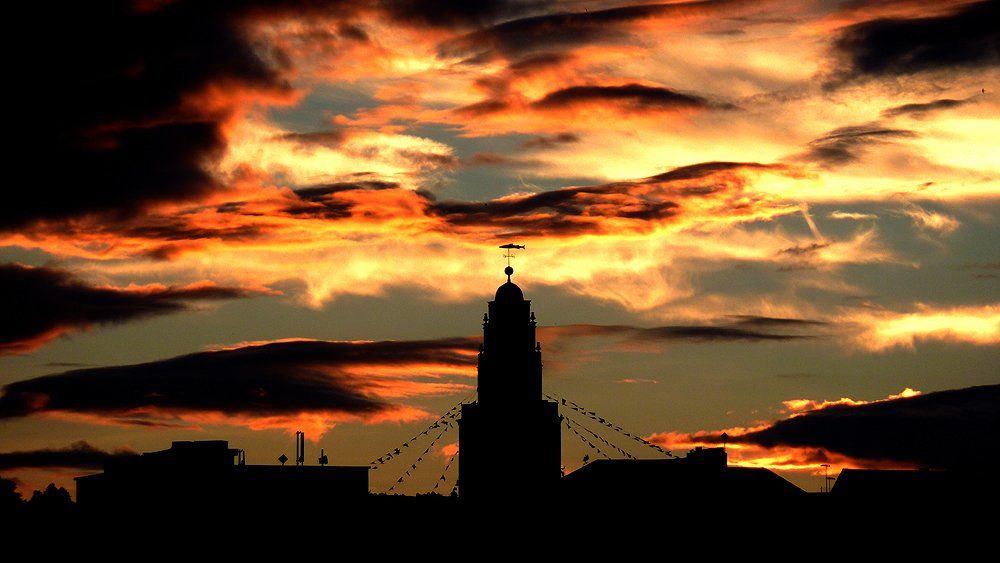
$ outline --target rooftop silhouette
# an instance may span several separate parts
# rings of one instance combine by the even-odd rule
[[[296,499],[307,499],[311,502],[333,502],[358,501],[368,494],[368,468],[364,466],[307,466],[303,464],[287,467],[272,465],[248,465],[243,462],[242,450],[230,447],[226,440],[176,441],[168,449],[115,460],[107,464],[102,473],[76,478],[78,502],[82,510],[98,512],[181,512],[195,508],[206,511],[221,511],[279,506],[294,503]]]

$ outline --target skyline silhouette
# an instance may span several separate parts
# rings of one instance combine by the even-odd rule
[[[314,463],[307,462],[305,431],[295,431],[295,457],[280,454],[275,464],[247,465],[245,451],[220,440],[174,441],[169,449],[139,454],[122,453],[100,459],[102,472],[75,477],[75,504],[67,491],[50,484],[44,491],[35,491],[29,502],[17,502],[16,482],[4,480],[5,512],[15,514],[117,518],[124,514],[184,518],[190,513],[223,515],[232,511],[264,517],[286,511],[308,514],[321,505],[372,511],[381,496],[410,496],[421,506],[437,509],[430,498],[451,498],[452,510],[490,510],[503,507],[544,505],[556,501],[571,506],[629,507],[641,502],[760,502],[793,510],[817,508],[849,511],[856,504],[891,501],[905,507],[916,499],[937,503],[966,502],[985,493],[1000,452],[989,443],[1000,416],[1000,385],[979,388],[974,398],[985,401],[980,412],[958,392],[899,397],[871,405],[823,405],[764,429],[733,436],[726,432],[700,438],[707,443],[718,439],[722,446],[692,448],[682,457],[578,404],[543,391],[542,344],[537,339],[537,319],[521,288],[511,280],[515,269],[508,265],[504,270],[507,281],[498,287],[482,321],[483,336],[478,347],[476,391],[442,414],[423,431],[366,465],[331,465],[323,448]],[[825,480],[818,494],[831,500],[806,500],[810,494],[764,467],[744,467],[728,464],[727,443],[737,448],[762,434],[764,443],[782,434],[796,435],[785,426],[828,437],[842,434],[839,451],[868,448],[869,468],[848,468],[830,477],[830,463],[823,464]],[[964,408],[963,419],[956,427],[941,419],[903,431],[886,415],[867,422],[872,407],[911,411],[907,423],[913,425],[928,402]],[[421,480],[417,468],[449,431],[457,427],[458,441],[439,478],[415,496],[404,494],[403,489]],[[563,437],[576,437],[589,447],[579,467],[567,473],[563,453]],[[402,472],[385,492],[371,488],[370,473]],[[952,450],[931,455],[923,441],[937,434],[951,441]],[[885,468],[886,460],[936,460],[918,469]],[[887,439],[870,438],[880,426],[888,427]],[[513,453],[502,455],[511,442],[517,445]],[[510,264],[512,245],[507,244],[505,257]],[[79,448],[77,454],[96,453]]]
[[[369,510],[460,513],[469,502],[557,496],[561,514],[539,508],[532,514],[568,521],[588,511],[567,498],[601,496],[613,488],[688,492],[730,490],[733,501],[687,501],[671,517],[698,510],[710,521],[774,509],[786,483],[802,491],[803,514],[849,504],[844,495],[918,489],[930,496],[972,497],[1000,456],[994,428],[1000,425],[1000,244],[1000,144],[1000,0],[729,1],[487,0],[472,3],[411,0],[347,3],[338,0],[128,1],[19,6],[9,19],[42,42],[13,56],[12,166],[0,212],[0,475],[8,504],[25,514],[56,513],[80,521],[76,478],[171,455],[171,445],[226,442],[242,475],[303,469],[303,474],[333,475],[339,468],[368,467]],[[736,494],[759,485],[775,495]],[[668,487],[657,475],[691,482]]]

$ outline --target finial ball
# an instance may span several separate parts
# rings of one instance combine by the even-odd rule
[[[514,273],[514,269],[510,266],[508,266],[504,269],[504,273],[509,276],[513,274]]]

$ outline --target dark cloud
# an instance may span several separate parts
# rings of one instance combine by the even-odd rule
[[[485,219],[492,217],[510,218],[544,209],[563,211],[569,214],[583,214],[583,202],[575,203],[573,200],[582,195],[594,193],[601,193],[605,191],[599,187],[572,187],[520,196],[504,198],[481,203],[477,202],[448,201],[436,202],[432,209],[434,213],[461,222],[479,216]]]
[[[489,93],[488,100],[499,101],[511,93],[511,85],[519,80],[528,79],[542,71],[551,68],[558,67],[575,58],[571,53],[541,53],[512,62],[503,70],[497,73],[481,76],[474,81],[475,85],[480,89]],[[497,57],[484,56],[480,62],[484,63]],[[480,108],[488,114],[490,107],[487,105]],[[499,107],[495,112],[504,108]]]
[[[1000,275],[996,272],[1000,271],[1000,263],[996,262],[991,263],[968,263],[961,266],[961,269],[969,272],[973,279],[982,280],[991,280],[1000,279]]]
[[[64,448],[6,452],[0,452],[0,470],[32,468],[43,468],[100,469],[109,461],[122,458],[133,457],[136,453],[127,449],[122,449],[114,451],[106,451],[95,447],[85,441],[78,441]]]
[[[656,223],[671,220],[684,211],[680,201],[692,198],[714,198],[728,208],[721,211],[735,215],[752,214],[756,209],[753,201],[730,205],[724,196],[740,191],[745,183],[743,173],[767,170],[784,170],[785,166],[734,162],[707,162],[677,168],[643,179],[588,186],[575,186],[529,194],[517,194],[486,201],[438,200],[432,192],[404,190],[394,182],[362,179],[310,186],[293,191],[295,198],[283,197],[272,201],[277,212],[298,218],[337,221],[357,216],[359,202],[366,202],[367,192],[396,191],[390,198],[410,202],[403,211],[417,216],[443,219],[439,229],[454,233],[469,233],[474,230],[491,230],[496,237],[523,236],[570,236],[578,234],[650,229]],[[237,214],[250,218],[261,212],[243,202],[236,201],[205,208],[198,208],[170,217],[147,217],[123,224],[94,224],[91,232],[165,242],[146,250],[146,256],[168,260],[205,244],[199,239],[248,240],[263,237],[273,226],[249,224],[232,227],[189,225],[184,218],[201,211]],[[540,160],[492,153],[477,153],[460,160],[448,155],[448,163],[456,159],[462,166],[537,166]],[[542,143],[571,142],[576,137],[567,133],[542,138]],[[57,232],[67,238],[73,235],[73,226],[61,226]]]
[[[281,209],[282,213],[301,218],[328,220],[337,220],[351,218],[353,205],[351,203],[317,198],[316,200],[301,204],[295,204],[287,206]]]
[[[523,76],[532,74],[540,70],[560,65],[574,58],[573,55],[566,53],[542,53],[537,55],[524,58],[511,63],[507,68],[508,74],[519,75]]]
[[[366,31],[361,26],[346,22],[341,22],[338,26],[337,30],[340,37],[358,42],[368,42],[370,39]]]
[[[304,145],[315,145],[333,148],[339,147],[347,138],[347,133],[342,130],[328,130],[324,131],[318,131],[298,133],[296,132],[286,133],[280,136],[281,139]]]
[[[360,191],[367,192],[400,189],[399,184],[393,182],[373,180],[362,180],[362,181],[330,183],[294,190],[295,195],[299,198],[299,202],[281,207],[280,212],[303,218],[330,220],[338,220],[352,217],[354,202],[338,198],[339,193]]]
[[[239,241],[255,239],[259,238],[267,232],[265,228],[255,225],[241,225],[229,227],[212,227],[194,226],[187,223],[182,218],[154,217],[143,219],[139,222],[123,226],[111,225],[107,228],[96,224],[86,232],[94,235],[104,233],[125,237],[167,241],[187,241],[211,239],[233,241]],[[58,230],[60,234],[69,235],[72,231]]]
[[[451,225],[459,227],[474,227],[492,226],[503,230],[496,236],[539,236],[544,234],[569,235],[596,231],[602,228],[598,221],[602,218],[617,217],[647,221],[668,218],[676,213],[677,204],[671,201],[658,201],[645,198],[629,196],[629,184],[573,187],[533,194],[508,197],[485,202],[436,201],[429,199],[428,212],[443,218]]]
[[[469,158],[462,161],[467,166],[535,166],[541,163],[537,160],[520,158],[491,152],[476,152]]]
[[[460,2],[445,0],[384,0],[381,4],[382,8],[392,17],[400,22],[425,26],[454,28],[459,27],[479,27],[534,12],[552,3],[546,0],[480,0],[472,2]]]
[[[18,228],[36,219],[62,219],[94,213],[113,212],[115,216],[132,215],[147,203],[194,198],[206,194],[219,186],[202,164],[222,155],[223,141],[218,125],[208,122],[192,122],[101,132],[93,138],[74,140],[71,145],[60,145],[54,140],[49,141],[52,150],[43,156],[59,165],[50,167],[36,177],[23,177],[19,185],[40,187],[20,192],[20,204],[3,206],[0,216],[0,230]]]
[[[731,177],[722,177],[726,172],[779,168],[755,163],[709,162],[679,168],[651,177],[633,181],[587,186],[577,186],[529,194],[509,196],[484,202],[438,201],[431,194],[425,193],[427,213],[443,218],[450,225],[457,228],[478,227],[493,227],[497,236],[567,236],[585,233],[599,233],[611,228],[606,219],[626,219],[634,221],[638,229],[644,224],[668,220],[678,215],[682,210],[678,200],[690,197],[711,197],[718,193],[739,188],[741,182]]]
[[[460,164],[458,157],[450,154],[445,154],[433,152],[428,152],[416,150],[401,150],[397,153],[408,160],[414,165],[423,168],[435,169],[444,168],[442,169],[454,168]]]
[[[646,179],[645,183],[668,182],[705,178],[719,173],[742,170],[783,170],[783,165],[765,164],[750,162],[735,162],[713,161],[678,167]]]
[[[780,327],[812,327],[827,326],[829,322],[810,319],[776,317],[745,315],[731,315],[725,318],[732,319],[734,324],[741,326],[747,326],[763,328]]]
[[[636,333],[635,338],[639,340],[681,340],[704,341],[781,341],[814,338],[814,335],[781,333],[774,333],[738,327],[718,326],[666,326],[644,329]]]
[[[179,301],[188,300],[212,300],[241,298],[249,296],[251,292],[241,288],[228,287],[211,284],[204,285],[174,286],[146,291],[138,290],[134,293],[154,296],[159,299]]]
[[[931,468],[961,468],[982,470],[1000,463],[1000,451],[997,447],[996,429],[1000,427],[1000,385],[988,385],[955,390],[935,392],[913,397],[883,401],[856,406],[845,405],[829,407],[777,422],[766,429],[729,439],[769,447],[785,446],[820,448],[858,459],[889,460],[914,463]]]
[[[612,105],[632,111],[653,111],[706,108],[710,105],[706,99],[699,96],[685,94],[666,88],[632,83],[618,86],[574,86],[551,92],[532,104],[533,108],[545,110],[569,108],[580,104]]]
[[[895,117],[904,115],[917,117],[944,110],[959,107],[970,102],[969,99],[958,100],[954,99],[938,99],[930,102],[905,104],[884,110],[881,114],[886,117]]]
[[[736,4],[734,1],[701,1],[623,6],[601,10],[597,9],[578,12],[560,12],[515,19],[484,28],[445,42],[438,49],[443,57],[461,56],[472,56],[483,53],[498,52],[508,56],[615,40],[630,38],[629,25],[649,18],[705,14]]]
[[[521,143],[520,148],[525,150],[540,149],[549,149],[554,148],[560,145],[575,143],[580,141],[580,137],[576,133],[565,132],[551,135],[532,138]]]
[[[114,219],[136,216],[151,204],[196,200],[222,187],[211,167],[227,150],[223,129],[237,112],[254,103],[270,104],[291,101],[294,90],[288,78],[293,74],[290,55],[257,33],[261,25],[287,18],[328,22],[353,41],[365,40],[365,31],[353,24],[363,7],[343,0],[287,0],[134,2],[127,0],[111,0],[103,3],[62,3],[55,12],[47,4],[22,5],[11,15],[12,21],[37,22],[45,39],[44,49],[21,46],[35,55],[15,58],[7,73],[19,86],[9,92],[18,111],[12,116],[15,160],[26,162],[41,160],[55,164],[44,168],[20,166],[8,183],[21,186],[18,203],[0,209],[0,230],[20,229],[41,220],[58,221],[90,215],[109,216]],[[385,1],[380,9],[399,19],[429,22],[479,22],[523,13],[530,3],[496,1],[465,5],[435,1]],[[339,132],[302,133],[288,137],[302,143],[337,144]]]
[[[356,216],[359,202],[365,202],[368,192],[399,191],[393,197],[412,203],[405,211],[443,219],[442,229],[455,232],[467,232],[472,229],[493,229],[496,236],[568,236],[584,233],[599,233],[622,228],[646,229],[653,223],[670,220],[682,212],[681,200],[698,197],[713,197],[740,190],[744,182],[741,171],[782,170],[784,166],[734,162],[705,162],[673,169],[648,178],[588,186],[576,186],[529,194],[518,194],[481,202],[437,199],[431,192],[403,190],[396,182],[366,179],[369,175],[361,174],[357,180],[314,185],[293,190],[294,197],[283,196],[272,201],[276,212],[303,219],[338,221]],[[276,227],[252,221],[254,216],[264,212],[242,200],[205,207],[193,206],[171,216],[149,215],[122,223],[92,221],[53,226],[50,231],[68,239],[78,235],[117,237],[147,241],[142,254],[156,260],[170,260],[215,240],[239,242],[263,238]],[[477,153],[460,160],[447,154],[449,163],[456,159],[462,166],[535,166],[541,163],[536,159],[493,153]],[[248,219],[248,224],[229,226],[231,221],[218,221],[218,226],[189,223],[188,218],[203,212],[240,215]],[[573,133],[560,133],[529,140],[531,146],[576,142]],[[742,204],[731,211],[736,214],[752,212],[752,208]],[[623,221],[608,223],[605,219],[630,220],[631,227]]]
[[[234,299],[247,296],[248,292],[242,289],[205,284],[180,287],[159,287],[128,289],[90,286],[65,271],[43,267],[30,267],[17,264],[2,264],[0,268],[0,315],[5,320],[0,327],[0,354],[30,350],[69,331],[78,330],[97,324],[120,322],[179,311],[186,307],[185,302],[192,300]]]
[[[396,406],[380,398],[380,392],[390,394],[401,381],[398,377],[378,378],[377,373],[379,367],[438,365],[469,367],[474,365],[477,342],[469,337],[420,341],[345,342],[317,341],[280,341],[191,354],[142,364],[74,370],[8,384],[0,397],[0,418],[20,417],[52,411],[71,412],[127,422],[144,419],[135,414],[151,411],[179,417],[200,413],[220,413],[227,416],[261,417],[316,413],[328,413],[367,417],[391,411]]]
[[[836,129],[811,142],[807,151],[797,157],[830,168],[845,165],[859,160],[870,147],[900,139],[916,137],[916,133],[908,130],[889,128],[876,124],[864,124],[866,125],[850,126]]]
[[[742,316],[736,318],[735,322],[704,325],[674,325],[654,327],[641,327],[626,325],[604,325],[578,324],[561,326],[539,327],[543,334],[550,334],[556,337],[622,337],[634,341],[692,341],[696,342],[719,341],[774,341],[808,339],[818,337],[815,333],[804,331],[827,323],[804,319],[782,319],[778,318]],[[776,332],[770,329],[783,329],[783,332]]]
[[[616,108],[620,111],[637,112],[675,111],[689,109],[733,109],[732,105],[712,102],[701,96],[679,92],[662,86],[629,83],[618,85],[599,85],[587,84],[571,86],[552,91],[531,103],[529,107],[537,111],[567,110],[583,106],[596,107],[600,106]],[[486,99],[454,110],[460,116],[475,117],[508,111],[523,111],[522,105],[509,103],[508,98],[511,81],[531,75],[541,69],[561,64],[572,57],[559,53],[545,53],[521,60],[508,66],[503,72],[477,80],[477,86],[487,91]]]
[[[798,263],[782,265],[776,270],[783,272],[810,271],[814,271],[820,269],[817,265],[811,263],[803,262]]]
[[[734,162],[707,162],[677,168],[643,179],[588,186],[575,186],[529,194],[520,194],[484,201],[438,200],[432,192],[404,190],[394,182],[361,179],[305,187],[294,191],[295,197],[276,200],[277,211],[297,218],[335,221],[355,217],[359,201],[365,201],[365,192],[397,190],[394,196],[412,202],[407,211],[443,219],[441,229],[451,232],[466,232],[477,229],[493,230],[495,236],[569,236],[586,233],[618,232],[622,229],[649,229],[655,223],[671,220],[683,211],[680,201],[692,198],[715,198],[741,190],[745,180],[741,173],[768,170],[784,170],[785,166]],[[158,259],[171,259],[201,244],[200,239],[247,240],[264,236],[271,227],[253,225],[206,227],[187,224],[184,213],[171,217],[148,217],[125,224],[108,224],[106,234],[165,242],[146,251],[148,256]],[[465,166],[536,166],[538,160],[492,153],[477,153],[458,162]],[[243,202],[237,201],[206,208],[217,213],[231,213],[251,217],[258,212]],[[565,133],[531,140],[536,144],[572,142],[576,135]],[[741,203],[728,211],[734,214],[753,213],[752,204]],[[73,235],[72,226],[64,226],[57,231],[66,238]],[[101,223],[92,226],[96,233],[105,232]],[[199,212],[202,208],[192,208],[191,213]]]
[[[802,256],[808,256],[813,254],[820,250],[831,246],[833,244],[828,242],[820,243],[811,243],[807,245],[796,246],[780,249],[779,254],[783,254],[801,257]]]
[[[21,14],[25,21],[44,22],[45,56],[27,57],[13,75],[24,86],[12,89],[18,113],[25,116],[16,146],[31,153],[23,163],[41,158],[56,165],[44,168],[22,167],[27,176],[16,182],[24,187],[19,205],[5,205],[0,213],[0,229],[19,227],[38,219],[61,219],[92,213],[133,214],[148,203],[198,198],[219,186],[205,164],[221,156],[226,144],[220,129],[235,101],[228,99],[204,99],[213,85],[248,95],[285,96],[292,90],[264,47],[254,43],[245,32],[241,7],[232,2],[193,2],[145,3],[113,1],[97,3],[67,3],[51,14],[51,6],[38,4]]]
[[[454,110],[456,114],[468,117],[476,117],[504,111],[511,105],[508,102],[497,99],[489,99],[461,107]]]
[[[307,200],[320,200],[330,195],[348,191],[362,190],[363,191],[375,191],[399,188],[399,183],[373,180],[371,181],[343,182],[338,182],[319,185],[294,190],[294,192],[300,199]]]
[[[917,73],[924,71],[951,70],[964,67],[994,67],[1000,64],[1000,26],[996,25],[1000,18],[1000,2],[992,0],[964,6],[952,13],[934,17],[907,19],[881,19],[864,22],[847,27],[834,42],[834,48],[843,59],[844,67],[827,86],[834,86],[846,80],[862,77],[892,77]]]
[[[272,229],[264,225],[209,226],[193,224],[187,220],[187,215],[202,210],[196,208],[186,210],[172,216],[158,216],[149,214],[124,222],[102,221],[75,221],[58,225],[48,225],[48,233],[59,236],[65,240],[71,240],[76,236],[99,239],[104,235],[109,239],[140,239],[148,243],[138,254],[153,260],[172,260],[190,250],[201,248],[204,243],[211,240],[236,242],[260,239]],[[244,206],[245,202],[230,202],[217,206],[214,210],[218,213],[239,213]]]

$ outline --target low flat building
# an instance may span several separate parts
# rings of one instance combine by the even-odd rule
[[[614,459],[596,460],[564,477],[562,485],[564,498],[569,501],[592,502],[603,504],[633,504],[638,500],[659,500],[682,501],[686,499],[766,499],[776,501],[801,499],[806,495],[800,488],[768,469],[728,466],[726,452],[721,448],[696,448],[688,453],[686,457],[675,459]]]
[[[153,512],[290,510],[304,504],[329,506],[360,501],[368,495],[368,466],[280,466],[248,465],[238,462],[240,450],[229,447],[227,441],[174,441],[170,449],[114,460],[106,465],[103,473],[76,478],[78,504],[82,510],[94,512],[140,513]]]

